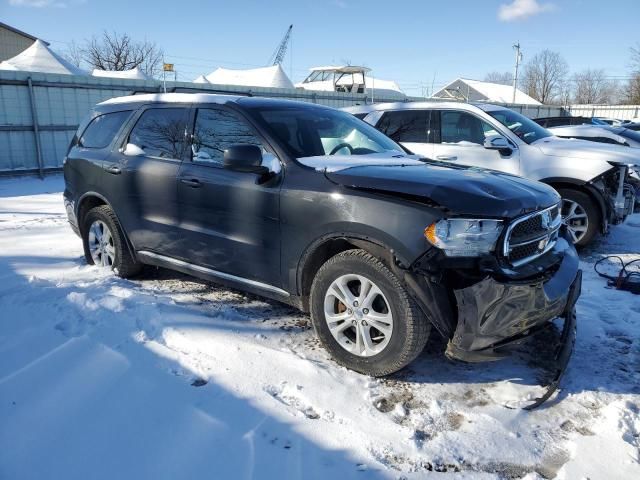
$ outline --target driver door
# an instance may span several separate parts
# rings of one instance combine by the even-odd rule
[[[519,175],[519,152],[517,148],[512,148],[511,153],[506,155],[497,150],[484,149],[484,142],[487,137],[501,134],[492,125],[472,113],[460,110],[434,110],[432,114],[432,123],[439,134],[434,137],[433,152],[433,159],[465,165],[475,166]]]

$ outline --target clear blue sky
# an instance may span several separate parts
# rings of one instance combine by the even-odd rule
[[[453,1],[391,0],[204,1],[82,0],[0,0],[0,20],[50,42],[54,50],[63,51],[71,40],[81,41],[105,29],[128,33],[135,38],[153,40],[165,49],[168,61],[175,63],[181,80],[190,80],[219,66],[236,68],[265,65],[290,23],[294,24],[293,43],[283,66],[294,82],[305,78],[308,67],[345,62],[367,65],[379,78],[394,79],[410,94],[421,94],[421,87],[438,87],[459,76],[480,79],[489,71],[512,71],[514,58],[512,44],[519,40],[523,49],[525,62],[540,50],[547,48],[562,53],[573,71],[589,68],[604,68],[610,77],[627,77],[629,72],[629,47],[640,42],[640,0],[457,0]],[[509,20],[500,19],[501,6],[515,2],[515,9],[501,11]]]

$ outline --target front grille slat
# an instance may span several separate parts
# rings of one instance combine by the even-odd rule
[[[504,244],[504,257],[514,266],[520,266],[533,260],[552,248],[558,238],[558,232],[561,223],[560,210],[558,205],[515,219],[508,228]]]

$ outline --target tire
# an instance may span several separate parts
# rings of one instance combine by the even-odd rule
[[[597,206],[588,194],[574,189],[557,189],[562,198],[562,214],[563,220],[576,248],[581,248],[589,244],[598,232],[601,224],[601,215]],[[576,212],[580,212],[579,217],[568,219],[568,215],[574,206],[576,206]]]
[[[134,260],[127,245],[122,230],[112,209],[106,205],[102,205],[93,208],[86,214],[83,220],[82,236],[85,258],[88,264],[111,268],[115,274],[123,278],[129,278],[138,274],[142,270],[142,265]],[[100,236],[104,239],[103,246],[99,246],[101,241],[96,239]]]
[[[329,259],[318,271],[312,283],[310,301],[312,324],[320,341],[338,363],[348,368],[369,376],[384,376],[395,372],[406,366],[420,354],[427,342],[431,326],[415,302],[410,297],[396,276],[379,260],[363,250],[355,249],[342,252]],[[354,303],[346,309],[346,298],[343,291],[331,288],[337,284],[346,285],[353,296],[350,300],[360,301],[362,305]],[[359,346],[357,335],[358,331],[363,332]],[[370,349],[366,348],[365,335],[369,342]],[[361,295],[363,287],[370,293]],[[345,317],[344,321],[334,320]],[[383,330],[375,329],[376,324]],[[338,297],[345,299],[344,304]],[[328,324],[332,320],[332,329]]]

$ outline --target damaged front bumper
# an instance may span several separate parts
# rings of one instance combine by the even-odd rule
[[[494,360],[504,357],[507,346],[521,341],[552,320],[559,317],[568,318],[573,309],[581,290],[581,276],[577,253],[566,238],[560,237],[549,255],[555,255],[559,260],[554,273],[535,280],[499,279],[490,276],[470,286],[454,291],[458,312],[457,324],[449,342],[446,353],[451,358],[472,362]]]

